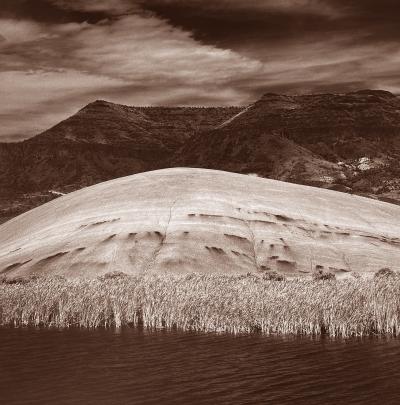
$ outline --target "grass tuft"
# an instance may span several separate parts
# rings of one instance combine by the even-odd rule
[[[318,269],[318,266],[314,272],[313,272],[312,276],[313,280],[317,281],[322,280],[335,280],[336,278],[335,274],[324,270],[320,266]]]
[[[394,277],[398,276],[398,273],[395,271],[391,269],[386,267],[387,268],[382,268],[375,273],[374,276],[375,278],[386,277]]]
[[[101,279],[85,280],[70,280],[59,278],[33,278],[17,283],[0,282],[0,325],[20,327],[26,326],[106,328],[127,326],[216,332],[311,335],[327,335],[336,337],[364,336],[374,334],[399,336],[400,332],[400,277],[380,277],[369,279],[321,280],[270,280],[252,274],[248,276],[202,275],[145,274],[136,276],[130,276],[114,273]]]

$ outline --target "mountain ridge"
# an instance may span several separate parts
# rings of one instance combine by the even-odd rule
[[[195,136],[181,153],[182,158],[177,160],[178,164],[215,168],[216,159],[219,158],[218,164],[222,169],[243,172],[254,172],[264,177],[269,177],[319,186],[350,188],[357,192],[376,193],[378,171],[383,176],[386,169],[398,171],[396,161],[400,155],[400,101],[398,97],[386,91],[364,90],[350,93],[303,95],[280,95],[268,93],[241,113],[237,118],[212,130],[208,133]],[[285,160],[276,159],[276,154],[257,155],[259,151],[275,150],[271,142],[265,147],[265,138],[271,139],[284,139],[306,149],[311,156],[299,156],[293,161],[290,147]],[[297,168],[290,173],[280,174],[275,168],[277,164],[283,167],[293,163]],[[323,160],[322,164],[316,162],[320,169],[320,179],[316,178],[316,171],[313,163],[315,159]],[[367,174],[375,174],[375,179],[366,179]],[[367,184],[354,184],[362,180]],[[196,149],[196,157],[190,152]],[[357,166],[367,162],[361,169]],[[390,177],[384,180],[391,181]]]
[[[400,98],[391,93],[381,90],[361,90],[357,92],[329,94],[283,95],[266,92],[260,99],[246,107],[135,107],[97,100],[85,106],[75,114],[40,134],[26,140],[14,143],[0,143],[0,217],[8,218],[55,197],[50,191],[68,192],[103,181],[140,172],[177,166],[183,166],[219,169],[355,193],[392,202],[400,202]]]

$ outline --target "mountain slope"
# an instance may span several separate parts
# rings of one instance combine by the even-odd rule
[[[347,276],[352,272],[374,272],[384,266],[397,268],[400,258],[400,207],[348,194],[226,172],[198,169],[181,168],[147,172],[103,183],[69,194],[26,213],[0,226],[0,274],[11,277],[31,274],[50,275],[58,274],[73,277],[95,277],[110,271],[123,271],[131,274],[168,271],[180,273],[193,272],[237,274],[251,272],[265,273],[277,271],[288,276],[306,275],[323,268],[340,276]]]
[[[320,185],[324,183],[325,179],[341,175],[341,168],[336,164],[325,160],[320,156],[284,137],[273,132],[269,133],[261,131],[255,134],[247,133],[246,129],[236,132],[223,129],[217,129],[207,133],[203,133],[187,142],[177,157],[176,165],[199,167],[217,169],[242,173],[253,173],[261,176],[299,183]]]
[[[323,94],[288,96],[284,95],[266,94],[258,101],[244,114],[233,121],[230,129],[238,130],[245,124],[248,131],[256,133],[260,131],[277,131],[281,134],[327,159],[334,161],[350,159],[356,159],[366,156],[378,156],[382,153],[386,154],[389,148],[394,146],[398,153],[400,145],[398,137],[400,129],[400,99],[389,92],[376,90],[364,90],[345,94]]]
[[[387,91],[366,90],[344,94],[285,95],[267,94],[249,107],[212,108],[190,107],[130,107],[99,100],[86,106],[76,114],[45,132],[26,141],[12,144],[0,144],[0,218],[8,218],[55,197],[51,191],[68,192],[103,181],[140,172],[175,166],[199,167],[226,170],[355,193],[396,203],[400,203],[400,99]]]
[[[71,142],[85,144],[94,144],[135,147],[141,152],[144,148],[165,153],[172,153],[178,145],[181,146],[183,142],[197,132],[211,129],[228,119],[243,109],[239,107],[133,107],[116,104],[101,100],[97,100],[81,109],[76,114],[28,141],[33,142],[49,143]]]
[[[41,134],[25,141],[16,143],[0,144],[0,201],[6,201],[2,212],[8,214],[7,200],[16,206],[14,211],[18,212],[18,206],[26,207],[24,195],[48,195],[49,190],[67,192],[110,179],[153,169],[169,166],[169,160],[186,139],[190,138],[195,132],[212,128],[241,111],[240,107],[223,108],[217,107],[205,108],[173,107],[129,107],[101,101],[97,101],[85,107],[76,114]]]
[[[355,192],[364,192],[369,195],[386,193],[399,189],[396,180],[400,168],[398,164],[400,153],[400,99],[389,92],[366,90],[344,94],[323,94],[292,96],[272,94],[266,94],[258,101],[237,115],[206,134],[197,134],[181,150],[175,164],[202,167],[211,167],[241,172],[253,172],[262,176],[315,185],[345,189],[351,189]]]

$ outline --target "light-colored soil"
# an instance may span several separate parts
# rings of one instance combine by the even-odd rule
[[[278,271],[288,276],[308,275],[317,269],[333,272],[341,277],[354,272],[374,272],[383,267],[396,268],[400,260],[400,207],[394,205],[343,193],[243,175],[203,169],[176,168],[143,173],[106,182],[66,195],[26,213],[0,226],[0,273],[11,277],[27,275],[33,273],[51,275],[60,274],[70,277],[94,277],[112,271],[121,271],[131,274],[146,272],[168,272],[237,273]]]

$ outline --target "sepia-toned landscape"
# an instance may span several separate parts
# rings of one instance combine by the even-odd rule
[[[398,358],[400,351],[400,160],[399,3],[391,0],[32,0],[0,0],[0,402],[5,405],[234,404],[318,405],[397,404],[400,400]]]

